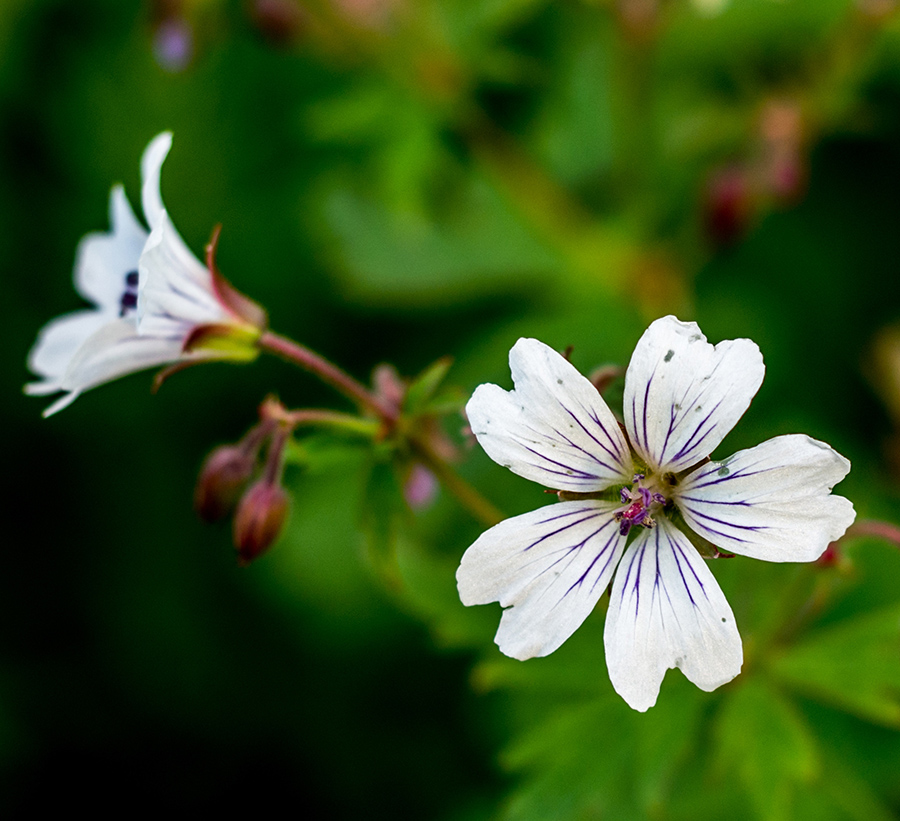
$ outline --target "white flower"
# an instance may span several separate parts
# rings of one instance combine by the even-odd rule
[[[211,359],[247,359],[256,354],[251,345],[265,323],[265,313],[226,283],[213,265],[205,266],[191,253],[169,219],[160,196],[160,170],[171,145],[171,133],[162,133],[150,143],[142,159],[142,203],[150,234],[137,221],[121,186],[113,187],[110,199],[111,232],[87,234],[77,250],[74,278],[77,292],[95,306],[60,317],[45,325],[28,357],[28,366],[43,380],[25,385],[26,394],[46,395],[65,391],[64,395],[43,412],[46,417],[66,407],[85,390],[130,373],[163,364]]]
[[[763,380],[764,367],[758,347],[746,338],[710,345],[697,326],[669,316],[654,322],[639,341],[625,376],[624,431],[593,385],[559,354],[535,339],[520,339],[509,353],[514,391],[487,384],[479,386],[466,407],[472,430],[489,457],[514,473],[560,491],[560,502],[504,521],[484,533],[464,554],[457,576],[460,597],[466,606],[497,601],[505,608],[495,640],[502,652],[519,660],[549,654],[559,647],[585,619],[613,580],[604,636],[607,664],[614,689],[635,709],[643,711],[655,704],[666,669],[677,667],[700,688],[710,691],[736,677],[742,665],[742,645],[733,614],[708,566],[685,534],[687,527],[722,550],[770,561],[813,561],[850,526],[855,516],[851,502],[829,492],[850,470],[849,462],[827,445],[803,435],[780,436],[716,462],[707,459],[746,410]]]

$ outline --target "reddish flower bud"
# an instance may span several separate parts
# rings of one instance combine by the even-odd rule
[[[741,167],[732,167],[717,171],[708,182],[704,198],[703,212],[705,230],[708,237],[715,245],[722,247],[733,245],[743,237],[749,225],[753,211],[752,192],[747,173]]]
[[[297,0],[250,0],[249,5],[249,12],[252,20],[262,35],[271,43],[278,46],[286,46],[298,40],[303,31],[306,24],[306,16]]]
[[[194,502],[197,513],[207,522],[219,521],[230,513],[251,476],[255,466],[255,453],[237,445],[226,445],[214,449],[207,458],[201,470],[195,490]]]
[[[234,542],[239,554],[241,564],[247,564],[262,555],[274,542],[280,534],[288,514],[288,496],[281,486],[263,479],[251,486],[242,498],[235,514],[233,532]]]

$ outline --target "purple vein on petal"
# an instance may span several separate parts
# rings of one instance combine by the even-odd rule
[[[635,617],[639,611],[640,589],[640,578],[641,568],[646,547],[646,541],[640,549],[634,552],[631,557],[623,585],[623,602],[624,600],[624,590],[628,587],[632,572],[637,562],[637,568],[635,572],[635,578],[633,588],[635,596]],[[621,566],[618,571],[621,572]]]
[[[649,456],[649,450],[647,424],[648,424],[647,415],[647,407],[650,389],[656,370],[655,368],[653,373],[648,380],[645,388],[644,401],[642,413],[644,447]]]
[[[685,495],[678,495],[678,501],[690,501],[699,504],[708,504],[717,505],[736,506],[751,507],[755,506],[751,502],[744,500],[739,501],[723,500],[712,500],[693,497]]]
[[[570,522],[555,530],[540,537],[524,548],[523,553],[528,551],[545,540],[566,530],[598,516],[602,515],[606,511],[600,510],[592,510],[586,507],[578,512],[587,512],[590,510],[590,514],[576,521]],[[553,521],[552,519],[546,521]]]
[[[700,588],[706,598],[708,599],[703,583],[699,578],[685,555],[682,548],[674,540],[670,540],[670,545],[673,549],[673,557],[679,572],[682,583],[688,595],[692,605],[696,607],[697,605],[682,566],[682,562],[687,566]]]
[[[524,444],[523,448],[539,458],[564,469],[558,472],[548,468],[542,468],[538,465],[534,466],[539,468],[558,475],[563,475],[576,476],[576,478],[589,479],[599,479],[600,477],[594,475],[552,459],[544,454]]]
[[[701,420],[688,440],[684,444],[679,452],[674,456],[672,461],[676,461],[682,459],[689,452],[696,449],[717,427],[718,423],[714,422],[703,434],[696,442],[694,440],[703,428],[720,406],[723,400],[720,400],[706,416]],[[696,403],[690,406],[695,407]]]
[[[558,579],[565,570],[575,559],[580,550],[592,539],[613,523],[611,519],[587,535],[578,543],[559,548],[555,552],[563,553],[549,565],[540,570],[534,578],[537,578],[568,559],[569,563],[557,577]],[[553,606],[559,604],[575,587],[580,585],[593,567],[616,539],[615,531],[604,547],[592,561],[590,565],[580,578],[567,589]],[[540,595],[545,595],[556,581],[555,578],[550,584]],[[616,551],[613,551],[603,569],[607,566],[614,556]]]
[[[558,429],[551,427],[555,434],[571,446],[584,454],[593,461],[605,468],[611,471],[616,471],[613,467],[604,462],[593,453],[585,449],[570,439]],[[549,442],[553,441],[551,437],[529,425],[524,426],[535,435]],[[564,410],[571,414],[569,410],[563,406]],[[587,435],[592,436],[586,430]],[[602,447],[602,443],[596,442]],[[576,417],[572,416],[578,421]]]
[[[575,413],[560,402],[560,405],[588,436],[601,448],[621,466],[622,464],[622,454],[617,451],[612,450],[601,442],[594,434],[589,431]],[[582,410],[586,411],[591,419],[595,422],[605,435],[607,439],[611,441],[611,437],[596,416],[582,406]],[[596,460],[611,470],[614,469],[603,463],[591,454]]]
[[[554,428],[554,431],[565,441],[572,447],[580,451],[590,458],[593,461],[610,471],[615,472],[615,468],[600,459],[594,454],[586,450],[571,440],[560,431],[559,431]]]
[[[618,539],[618,533],[614,530],[607,542],[594,558],[581,576],[571,585],[563,596],[560,601],[574,589],[581,586],[598,561],[613,547]],[[601,577],[613,559],[616,551],[613,548],[604,565],[600,570],[596,580],[592,586],[592,591]],[[583,541],[579,547],[583,546],[588,540],[598,535],[608,526],[615,523],[612,520],[608,521]]]
[[[728,474],[698,485],[695,480],[692,480],[689,486],[691,491],[716,485],[736,479],[750,477],[778,469],[777,467],[770,467],[755,471],[749,470],[756,465],[749,465]],[[718,471],[724,466],[717,462],[714,468],[698,476],[697,479],[702,479],[713,474],[718,474]]]
[[[767,525],[741,525],[728,521],[719,519],[692,508],[689,511],[690,515],[699,517],[715,523],[721,525],[735,529],[756,532],[769,529]]]
[[[664,582],[662,573],[660,567],[660,557],[659,532],[656,535],[656,546],[655,559],[656,561],[654,585],[654,598],[656,598],[657,592],[660,588],[664,594],[669,607],[670,614],[674,619],[680,630],[681,628],[680,620],[667,586]],[[660,609],[660,615],[662,619],[661,607]],[[690,591],[688,591],[689,596],[690,598]]]

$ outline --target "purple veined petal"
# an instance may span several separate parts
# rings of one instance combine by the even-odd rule
[[[470,425],[480,444],[493,460],[521,476],[551,488],[585,492],[603,489],[617,482],[631,482],[633,471],[629,448],[615,418],[600,395],[587,379],[554,350],[534,339],[520,339],[510,351],[510,363],[515,389],[508,392],[496,385],[485,384],[478,387],[466,407]]]
[[[169,220],[161,197],[160,180],[162,165],[171,147],[172,135],[169,131],[156,136],[145,151],[141,161],[142,177],[142,204],[145,218],[153,234],[162,223],[167,222],[165,243],[167,256],[171,268],[165,272],[167,279],[189,279],[211,292],[211,277],[206,267],[194,256]]]
[[[230,316],[220,305],[213,293],[211,277],[205,267],[185,248],[166,213],[159,213],[157,224],[150,234],[139,260],[140,286],[137,306],[138,324],[141,334],[156,336],[171,333],[177,327],[183,336],[195,325],[230,321]]]
[[[460,598],[466,606],[497,601],[505,608],[495,640],[503,654],[522,660],[552,653],[583,623],[606,588],[624,548],[626,537],[621,535],[614,514],[618,506],[612,503],[588,501],[556,503],[504,521],[484,533],[464,554],[457,575]]]
[[[762,356],[756,344],[746,339],[724,341],[715,346],[709,344],[695,322],[684,323],[669,315],[654,322],[639,341],[627,370],[624,398],[624,414],[626,429],[634,447],[653,469],[677,472],[696,464],[712,452],[747,409],[764,376]]]
[[[80,347],[96,332],[115,317],[102,311],[89,309],[67,314],[57,318],[46,324],[41,330],[37,340],[28,357],[28,366],[31,371],[45,379],[45,381],[26,385],[25,392],[31,395],[43,395],[60,390],[61,381],[71,361]]]
[[[690,527],[721,549],[768,561],[812,561],[819,557],[830,542],[840,538],[856,517],[853,505],[845,498],[831,494],[832,487],[844,478],[850,470],[850,462],[827,445],[804,435],[787,435],[773,438],[753,448],[738,452],[724,461],[707,463],[684,478],[672,497]]]
[[[111,231],[87,234],[80,242],[76,253],[75,276],[76,290],[86,299],[94,303],[114,316],[119,314],[123,292],[129,288],[136,291],[137,283],[138,260],[149,235],[137,220],[121,186],[115,186],[111,192],[109,204]]]
[[[741,640],[731,608],[709,568],[684,535],[666,519],[661,518],[655,528],[641,532],[621,560],[613,584],[604,635],[608,671],[614,688],[633,709],[643,712],[655,704],[661,683],[668,669],[678,667],[690,681],[705,691],[711,691],[734,678],[740,671],[743,661]]]

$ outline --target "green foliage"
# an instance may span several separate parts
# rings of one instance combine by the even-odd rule
[[[779,678],[812,696],[866,719],[896,728],[900,726],[900,616],[900,605],[855,618],[818,632],[773,661],[771,669]]]

